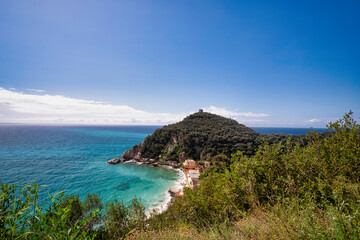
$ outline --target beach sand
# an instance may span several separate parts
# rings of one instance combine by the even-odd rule
[[[180,169],[174,169],[173,167],[167,166],[160,166],[162,167],[170,169],[173,169],[177,171],[179,175],[179,178],[171,188],[165,192],[164,191],[165,198],[166,199],[157,206],[149,209],[146,213],[147,217],[149,217],[151,213],[156,213],[158,214],[164,211],[168,208],[171,203],[173,198],[170,193],[169,191],[170,189],[173,191],[180,192],[182,195],[183,193],[184,186],[186,186],[187,179],[185,173]]]

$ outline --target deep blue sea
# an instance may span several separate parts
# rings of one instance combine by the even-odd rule
[[[133,163],[129,163],[114,165],[109,165],[105,162],[115,157],[120,157],[124,151],[143,141],[146,136],[151,134],[159,126],[33,126],[11,125],[0,125],[0,180],[4,183],[18,183],[20,177],[22,183],[33,182],[42,185],[40,196],[42,200],[48,199],[47,192],[53,195],[60,191],[65,190],[67,194],[79,194],[82,199],[89,193],[98,193],[104,202],[112,201],[115,197],[128,205],[135,195],[139,198],[147,209],[160,206],[168,197],[166,191],[175,184],[179,184],[180,176],[178,171],[162,168],[156,168],[145,165],[140,166]],[[252,128],[261,133],[306,134],[306,130],[299,128]],[[321,132],[326,129],[316,129]]]

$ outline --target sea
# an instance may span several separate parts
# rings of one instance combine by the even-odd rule
[[[137,197],[148,211],[154,208],[163,210],[170,199],[168,189],[176,185],[180,186],[184,178],[180,171],[168,168],[154,167],[147,165],[140,165],[131,162],[114,165],[109,165],[105,162],[116,157],[121,157],[123,152],[140,143],[159,126],[42,126],[12,125],[2,124],[0,128],[0,179],[3,184],[20,184],[35,183],[40,185],[39,199],[45,203],[49,201],[48,194],[53,195],[63,190],[67,194],[78,194],[81,199],[85,198],[88,193],[95,193],[99,195],[104,203],[117,199],[125,204],[129,204],[133,198]],[[300,128],[252,128],[257,132],[267,134],[273,133],[296,134],[306,134],[306,129]],[[321,132],[326,129],[314,129]]]
[[[264,134],[270,134],[277,133],[289,135],[289,134],[294,135],[303,135],[307,134],[308,131],[315,131],[321,133],[327,131],[327,129],[325,128],[297,128],[279,127],[252,127],[252,129],[259,133]]]

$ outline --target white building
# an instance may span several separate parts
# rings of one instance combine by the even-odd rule
[[[200,174],[199,170],[189,170],[188,173],[190,178],[193,179],[199,179],[200,175]]]

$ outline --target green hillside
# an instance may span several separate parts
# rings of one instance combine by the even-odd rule
[[[222,153],[229,155],[237,150],[241,150],[253,145],[254,141],[260,134],[242,124],[239,124],[237,121],[219,116],[214,114],[202,112],[198,112],[187,117],[183,120],[177,123],[169,125],[155,131],[152,135],[147,137],[139,149],[141,153],[142,157],[152,158],[156,159],[161,158],[169,160],[178,160],[181,154],[196,160],[203,159]]]
[[[307,142],[305,135],[266,134],[260,134],[248,127],[234,120],[210,113],[202,112],[198,112],[188,116],[178,123],[168,125],[155,130],[154,133],[146,138],[143,143],[136,145],[122,156],[124,160],[128,160],[132,159],[137,155],[146,158],[161,160],[183,161],[186,158],[191,158],[195,160],[209,160],[213,157],[219,154],[224,154],[229,157],[235,152],[240,151],[249,156],[254,155],[259,147],[265,142],[272,143],[286,142],[289,137],[291,137],[291,141],[299,143],[303,147]]]

